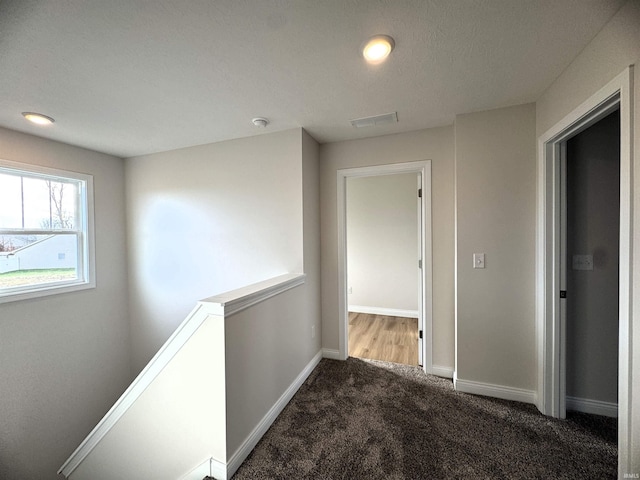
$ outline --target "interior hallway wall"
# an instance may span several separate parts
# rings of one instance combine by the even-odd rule
[[[305,345],[306,362],[310,360],[314,354],[321,350],[321,290],[320,269],[321,265],[320,256],[320,187],[319,144],[303,129],[301,130],[302,140],[301,148],[302,168],[303,227],[304,272],[306,276],[305,284],[306,298],[305,307],[307,316],[304,322],[301,337],[310,339],[310,349],[306,342],[299,342],[298,349],[301,345]]]
[[[523,105],[457,116],[455,125],[456,145],[457,328],[456,369],[457,379],[526,390],[532,392],[536,389],[535,329],[535,220],[536,206],[535,187],[536,169],[535,146],[535,104]],[[485,269],[474,269],[473,253],[485,253]]]
[[[452,369],[454,361],[454,202],[454,150],[453,127],[449,126],[393,135],[325,144],[320,147],[322,300],[322,344],[324,349],[339,350],[338,302],[337,170],[348,168],[426,160],[432,160],[433,304],[433,365]]]
[[[302,129],[286,131],[131,158],[126,161],[132,359],[134,372],[140,371],[196,304],[198,300],[286,273],[303,272]]]
[[[20,301],[0,304],[0,477],[4,480],[23,480],[29,478],[51,480],[59,478],[56,473],[58,469],[127,387],[131,379],[126,266],[124,172],[124,163],[122,159],[10,130],[0,129],[0,157],[7,160],[94,175],[94,188],[96,288]]]

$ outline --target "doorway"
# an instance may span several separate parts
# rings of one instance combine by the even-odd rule
[[[620,113],[618,109],[568,140],[563,145],[560,161],[564,179],[561,184],[563,203],[561,224],[562,250],[566,252],[561,261],[561,275],[565,280],[565,314],[562,320],[565,326],[564,356],[566,360],[565,397],[565,410],[617,418],[619,285],[620,169]],[[566,414],[560,410],[560,418]]]
[[[409,173],[418,174],[422,180],[421,197],[415,200],[420,202],[420,219],[422,227],[419,229],[422,236],[417,257],[414,261],[419,262],[418,274],[420,277],[419,328],[422,332],[418,347],[422,354],[422,367],[427,374],[432,372],[432,265],[431,242],[431,160],[337,170],[338,235],[338,303],[339,349],[338,358],[347,359],[349,355],[348,290],[347,239],[347,182],[348,178],[371,177]]]
[[[423,364],[419,335],[421,328],[421,294],[420,255],[422,239],[421,230],[420,200],[421,176],[417,173],[401,173],[397,174],[347,178],[347,265],[349,349],[351,356],[417,366]]]
[[[538,376],[537,407],[545,415],[560,417],[566,410],[566,367],[562,346],[566,335],[561,318],[565,302],[561,297],[565,279],[561,278],[561,258],[566,258],[566,252],[561,252],[561,173],[561,159],[565,142],[616,110],[620,111],[620,139],[619,252],[618,375],[618,471],[620,476],[631,470],[632,449],[631,408],[631,345],[632,339],[631,318],[632,284],[631,280],[633,248],[632,226],[633,184],[633,67],[629,67],[596,92],[546,132],[538,138],[538,159],[537,192],[538,208],[536,270],[536,339],[538,358]]]

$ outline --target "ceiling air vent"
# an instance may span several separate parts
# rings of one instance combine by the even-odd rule
[[[397,123],[397,112],[390,113],[374,116],[350,120],[352,126],[359,128],[377,126],[386,124]]]

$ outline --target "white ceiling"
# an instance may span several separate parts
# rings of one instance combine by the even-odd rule
[[[457,114],[535,101],[616,12],[625,0],[0,0],[0,126],[124,157],[169,150],[302,126],[321,143],[400,132],[451,124]],[[359,52],[364,40],[375,34],[390,34],[397,44],[386,64],[367,66]],[[356,129],[349,123],[350,119],[398,111],[398,124]],[[55,125],[44,128],[31,125],[21,117],[22,111],[37,111],[56,118]],[[269,117],[271,124],[262,131],[250,123],[255,116]]]

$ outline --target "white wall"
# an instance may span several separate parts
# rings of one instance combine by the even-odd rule
[[[231,459],[242,444],[319,350],[314,351],[317,341],[313,339],[306,319],[307,313],[303,285],[287,291],[231,316],[226,319],[225,335],[227,392],[227,459]]]
[[[536,103],[536,128],[538,137],[543,134],[630,65],[637,64],[640,57],[640,3],[635,0],[629,0],[544,93]],[[635,81],[636,93],[639,87],[639,82]],[[639,128],[636,121],[634,127]]]
[[[358,140],[324,144],[320,146],[321,206],[322,319],[322,344],[325,349],[339,350],[338,302],[337,191],[337,169],[425,160],[432,160],[433,297],[433,365],[452,368],[454,361],[454,234],[453,210],[454,202],[454,151],[453,126]]]
[[[57,479],[56,471],[123,391],[131,380],[129,356],[129,329],[127,311],[127,283],[125,261],[124,165],[122,159],[0,128],[0,157],[8,160],[94,175],[96,254],[96,288],[0,305],[0,477],[4,480],[22,480],[26,478]]]
[[[15,255],[9,256],[6,254],[2,254],[0,257],[0,273],[4,273],[17,270],[19,269],[19,264],[18,259]]]
[[[537,101],[536,128],[538,136],[543,134],[630,65],[635,64],[633,138],[633,165],[640,165],[640,83],[639,79],[640,59],[640,3],[636,0],[629,0],[562,74]],[[640,256],[636,253],[632,257],[632,316],[630,320],[632,333],[630,354],[631,360],[629,380],[630,392],[630,401],[629,424],[631,428],[632,445],[622,445],[624,459],[628,459],[631,473],[640,471],[640,391],[640,315],[633,312],[640,312]],[[633,252],[640,252],[640,168],[633,168]]]
[[[126,159],[127,191],[127,217],[129,248],[130,303],[133,370],[139,372],[192,308],[197,300],[283,274],[303,271],[302,138],[301,128],[287,131]]]
[[[302,130],[302,172],[303,226],[304,270],[306,277],[304,286],[305,294],[306,315],[301,318],[305,329],[302,336],[303,344],[307,345],[305,360],[309,361],[315,353],[321,350],[322,329],[321,310],[321,303],[320,222],[320,183],[319,144],[306,131]],[[310,338],[308,335],[312,327],[314,336],[308,345],[304,340]]]
[[[70,480],[127,480],[148,478],[161,479],[178,479],[205,460],[212,457],[223,463],[226,455],[225,380],[225,317],[200,312],[195,314],[208,317],[144,390],[70,475]]]
[[[417,261],[419,257],[418,233],[417,174],[399,174],[373,177],[352,177],[347,179],[347,250],[348,268],[349,306],[369,307],[418,312],[419,286],[419,271]]]
[[[237,141],[220,152],[215,166],[222,168],[229,165],[223,161],[251,162],[250,152],[254,149],[261,151],[261,159],[269,158],[275,164],[273,172],[263,171],[255,186],[262,180],[268,181],[249,207],[259,209],[258,202],[274,208],[257,211],[272,220],[274,232],[264,228],[256,232],[264,241],[265,249],[259,252],[264,256],[290,262],[293,268],[304,263],[305,283],[224,319],[212,314],[200,328],[74,473],[71,478],[120,479],[150,477],[177,478],[210,455],[223,465],[231,460],[238,449],[247,454],[245,442],[300,374],[320,352],[320,284],[318,143],[301,129],[263,137]],[[288,259],[282,250],[270,248],[269,235],[281,234],[277,225],[302,241],[301,248],[288,252],[294,257]],[[228,176],[222,190],[245,193],[245,175]],[[250,228],[240,231],[242,219],[233,219],[216,227],[236,230],[236,242],[243,245]],[[214,202],[203,203],[196,191],[191,204],[192,209],[215,208]],[[294,203],[302,214],[283,223],[281,216],[287,217],[289,203]],[[287,168],[287,183],[273,189],[273,178]],[[167,415],[178,422],[166,421],[158,428],[157,419]],[[201,174],[210,179],[217,174],[204,167]],[[170,178],[162,186],[168,192],[172,191]],[[255,264],[264,268],[264,263],[254,257]],[[203,251],[205,257],[215,255],[215,247],[213,252]],[[149,447],[143,451],[137,448],[141,443]],[[246,154],[248,158],[238,160],[239,154]],[[278,203],[284,191],[287,198]],[[210,375],[204,384],[202,374]],[[219,249],[229,245],[213,245]],[[186,184],[174,186],[187,189]],[[216,146],[207,146],[209,152]],[[236,155],[228,159],[229,152]]]
[[[457,327],[456,374],[459,379],[533,391],[536,387],[534,295],[535,291],[535,185],[536,171],[535,142],[535,104],[518,106],[457,116],[455,125],[456,147]],[[473,253],[485,253],[485,269],[473,269]]]
[[[577,398],[617,403],[618,373],[619,261],[620,143],[619,112],[615,112],[567,142],[567,264],[566,375],[566,395]],[[594,263],[592,270],[576,270],[572,268],[572,255],[592,254]]]

